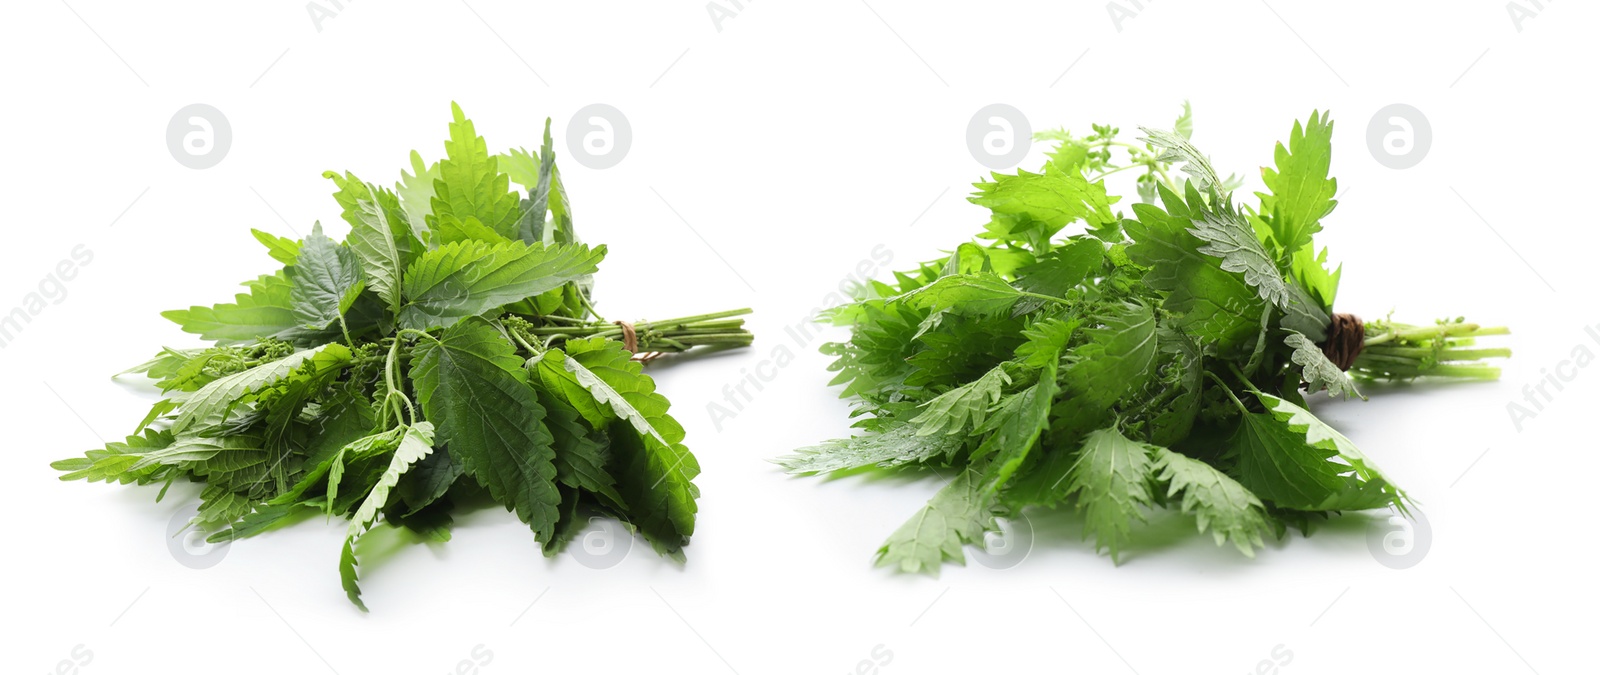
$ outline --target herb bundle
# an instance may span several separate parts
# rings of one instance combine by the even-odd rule
[[[1283,537],[1289,525],[1308,532],[1313,519],[1339,512],[1389,507],[1408,514],[1409,499],[1352,442],[1309,412],[1304,395],[1359,396],[1356,380],[1406,380],[1427,376],[1490,380],[1500,373],[1481,359],[1510,356],[1508,349],[1477,347],[1476,338],[1508,332],[1455,319],[1422,326],[1359,319],[1332,311],[1340,275],[1312,240],[1335,206],[1336,182],[1329,174],[1333,125],[1326,114],[1314,113],[1274,150],[1274,166],[1261,170],[1266,189],[1248,204],[1234,196],[1241,180],[1221,177],[1192,142],[1189,106],[1171,132],[1146,129],[1137,143],[1118,140],[1119,129],[1098,125],[1085,137],[1057,130],[1039,135],[1056,143],[1044,167],[978,183],[970,201],[992,211],[981,233],[946,257],[861,289],[855,302],[832,310],[826,318],[851,330],[850,340],[823,346],[866,434],[799,450],[776,461],[794,474],[824,473],[862,468],[932,468],[949,482],[878,550],[877,563],[936,574],[943,561],[964,561],[962,548],[998,527],[997,519],[1031,507],[1075,506],[1083,512],[1085,535],[1116,559],[1149,509],[1172,508],[1193,515],[1199,531],[1252,557],[1266,534]],[[1104,178],[1123,171],[1138,171],[1132,214],[1114,213]],[[1065,237],[1063,228],[1080,221],[1085,231]]]
[[[327,172],[351,234],[341,244],[323,234],[319,225],[301,241],[254,233],[284,269],[248,282],[234,302],[163,313],[184,330],[216,344],[200,349],[167,349],[130,371],[155,379],[164,396],[127,439],[51,465],[69,479],[163,485],[158,501],[179,478],[206,484],[192,525],[212,531],[212,542],[247,537],[318,511],[351,519],[338,566],[348,598],[361,608],[355,543],[379,518],[433,541],[449,540],[453,510],[492,499],[530,525],[548,556],[559,552],[585,522],[584,509],[615,516],[643,535],[659,553],[679,558],[695,524],[698,463],[682,442],[685,434],[639,361],[700,346],[748,346],[740,310],[656,322],[605,322],[592,307],[593,276],[607,249],[579,242],[546,122],[542,148],[492,155],[460,108],[454,106],[444,160],[428,166],[412,151],[410,169],[392,191],[345,173]]]

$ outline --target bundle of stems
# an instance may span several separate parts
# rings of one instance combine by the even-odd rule
[[[752,313],[750,307],[731,310],[663,320],[634,322],[630,324],[637,341],[636,353],[675,353],[702,346],[731,347],[750,346],[754,337],[744,326],[745,320],[739,317]],[[622,324],[597,317],[591,320],[552,315],[540,316],[518,315],[523,321],[515,328],[522,334],[547,346],[559,346],[564,340],[594,337],[624,339],[626,330]]]
[[[1506,335],[1511,331],[1505,326],[1486,327],[1457,318],[1428,326],[1416,326],[1384,320],[1366,322],[1362,350],[1348,371],[1353,375],[1373,379],[1410,379],[1423,376],[1449,377],[1477,380],[1495,380],[1500,376],[1501,368],[1483,363],[1483,359],[1510,358],[1510,348],[1482,348],[1476,346],[1476,337]]]

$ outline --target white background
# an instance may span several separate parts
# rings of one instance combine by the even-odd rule
[[[1249,673],[1276,651],[1293,655],[1277,672],[1571,672],[1592,658],[1594,415],[1600,373],[1581,368],[1538,416],[1515,428],[1506,406],[1580,347],[1593,352],[1595,216],[1592,199],[1594,6],[1551,2],[1517,25],[1503,2],[1156,2],[1114,23],[1105,2],[747,1],[717,26],[703,2],[353,2],[315,24],[303,3],[32,1],[10,5],[0,31],[6,243],[0,251],[0,312],[20,304],[81,243],[94,258],[0,353],[8,473],[0,504],[8,517],[0,656],[7,672],[45,672],[87,649],[83,673],[447,673],[476,649],[494,654],[480,672],[842,673],[892,651],[878,672]],[[872,568],[872,551],[938,488],[937,479],[787,479],[767,459],[847,430],[846,407],[826,385],[825,358],[786,335],[880,244],[905,268],[971,236],[986,216],[963,198],[983,169],[966,149],[965,127],[977,108],[1001,101],[1025,111],[1034,128],[1169,124],[1185,98],[1195,103],[1195,142],[1256,189],[1274,143],[1313,109],[1332,109],[1341,204],[1320,239],[1345,266],[1339,310],[1423,322],[1450,314],[1514,326],[1514,356],[1498,384],[1369,388],[1372,401],[1317,405],[1423,505],[1433,540],[1420,565],[1392,571],[1368,550],[1366,517],[1346,517],[1313,536],[1272,543],[1252,561],[1190,533],[1191,520],[1155,517],[1119,567],[1091,551],[1071,513],[1033,514],[1032,554],[1015,568],[947,567],[937,580]],[[584,169],[560,146],[581,235],[611,247],[599,280],[600,309],[615,317],[663,317],[751,305],[759,343],[749,351],[652,365],[704,468],[698,529],[683,569],[657,559],[641,541],[620,565],[603,571],[539,555],[531,533],[503,511],[465,517],[446,546],[413,548],[363,570],[367,616],[346,603],[335,571],[343,524],[316,520],[233,545],[215,568],[194,571],[170,555],[165,527],[197,491],[177,488],[159,505],[152,489],[59,483],[46,464],[128,433],[151,399],[148,387],[106,378],[164,345],[194,345],[158,311],[228,300],[236,283],[274,268],[247,229],[303,235],[318,218],[337,236],[346,231],[321,171],[349,169],[368,180],[392,182],[412,148],[439,159],[452,99],[461,103],[494,149],[535,145],[546,115],[562,134],[579,107],[603,101],[625,112],[635,136],[629,154],[611,170]],[[187,103],[215,105],[231,121],[233,146],[208,170],[184,168],[166,150],[167,121]],[[1428,156],[1408,171],[1380,166],[1364,140],[1373,113],[1394,102],[1423,110],[1434,133]],[[782,348],[796,356],[720,431],[704,407]]]

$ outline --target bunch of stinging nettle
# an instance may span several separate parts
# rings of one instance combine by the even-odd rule
[[[878,563],[932,573],[998,526],[996,519],[1034,506],[1074,505],[1083,511],[1085,532],[1115,559],[1148,508],[1172,507],[1194,515],[1198,529],[1252,557],[1265,532],[1282,537],[1290,524],[1307,531],[1311,518],[1341,511],[1390,507],[1407,514],[1408,497],[1345,437],[1308,412],[1305,393],[1358,396],[1354,379],[1408,380],[1422,375],[1493,380],[1500,372],[1478,360],[1510,356],[1507,349],[1473,347],[1474,338],[1508,332],[1455,320],[1417,327],[1332,313],[1339,275],[1312,240],[1335,205],[1336,182],[1329,175],[1332,123],[1317,112],[1278,146],[1255,205],[1236,200],[1237,178],[1223,179],[1191,142],[1188,106],[1172,132],[1145,129],[1139,143],[1120,142],[1117,129],[1098,125],[1088,137],[1053,131],[1040,137],[1058,142],[1041,173],[1022,171],[977,184],[970,201],[993,211],[977,243],[962,243],[951,255],[862,290],[857,301],[831,311],[830,320],[853,330],[848,342],[824,345],[867,434],[806,448],[776,461],[794,474],[932,466],[949,482],[878,550]],[[1127,170],[1140,171],[1132,214],[1115,213],[1103,179]],[[1082,221],[1085,233],[1061,237],[1064,227]]]
[[[299,242],[255,232],[283,269],[249,282],[233,303],[165,312],[167,318],[216,345],[201,349],[168,349],[128,372],[152,377],[165,394],[127,440],[52,465],[71,479],[169,486],[179,478],[205,483],[194,525],[213,532],[213,542],[250,536],[316,511],[351,519],[339,564],[343,588],[359,607],[355,543],[379,518],[438,542],[450,538],[451,510],[490,499],[513,511],[534,530],[547,555],[554,555],[587,521],[580,509],[612,514],[640,532],[658,552],[680,558],[695,523],[698,463],[683,444],[684,429],[668,415],[669,404],[635,359],[704,345],[743,346],[752,341],[737,310],[668,321],[607,323],[592,309],[592,276],[606,249],[578,242],[546,122],[542,149],[493,155],[457,106],[444,160],[429,166],[413,151],[411,170],[392,191],[334,171],[327,173],[351,232],[342,244],[322,234],[320,226]]]

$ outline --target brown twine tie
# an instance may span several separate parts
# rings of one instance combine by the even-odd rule
[[[1334,313],[1327,334],[1327,338],[1321,347],[1325,356],[1342,371],[1348,371],[1363,349],[1365,334],[1364,322],[1354,314]]]
[[[612,322],[621,328],[623,335],[624,348],[631,353],[637,353],[637,336],[636,331],[632,323],[625,321],[620,320]]]
[[[638,352],[638,338],[636,330],[632,323],[621,320],[612,322],[621,329],[625,349],[634,355],[633,358],[641,363],[648,363],[662,356],[662,352],[647,352],[642,354]]]

